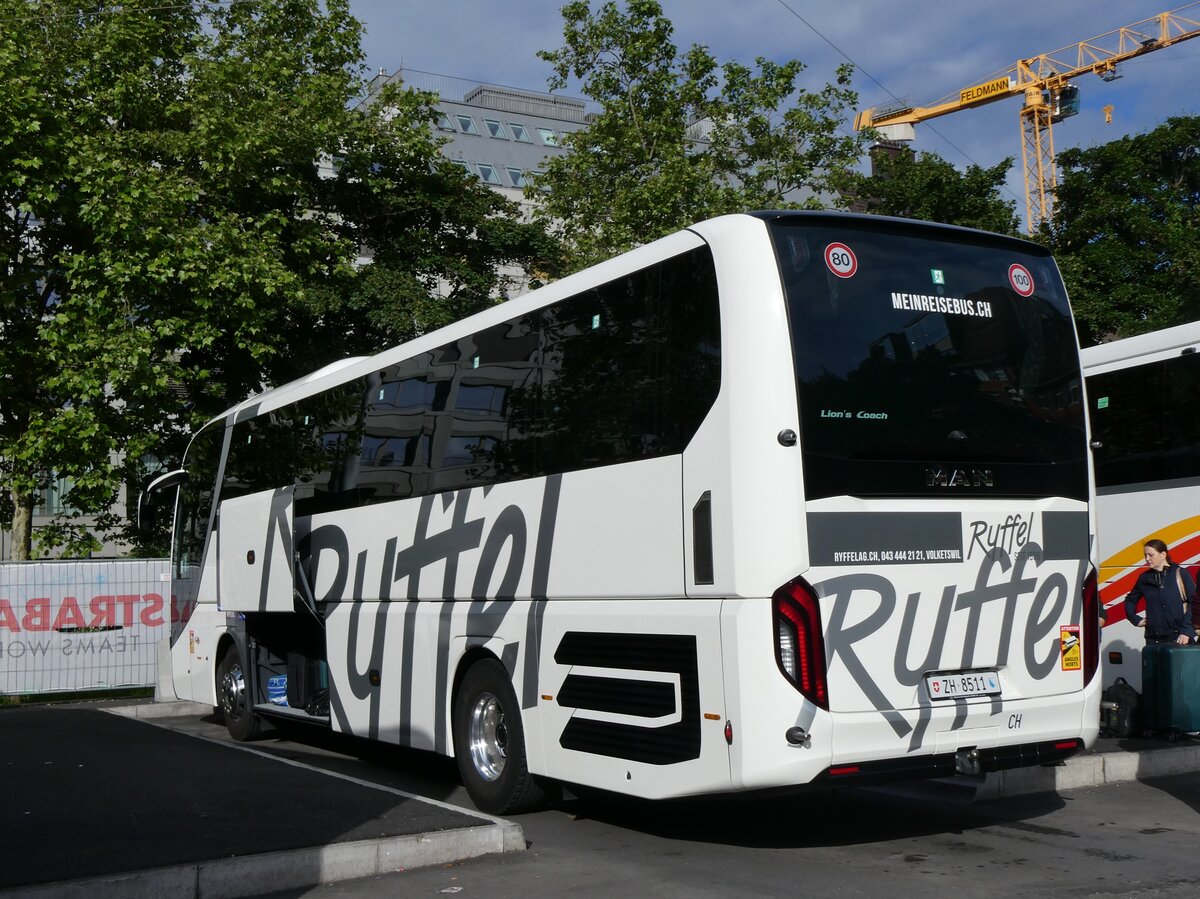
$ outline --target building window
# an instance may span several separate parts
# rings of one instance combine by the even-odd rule
[[[527,180],[524,171],[518,168],[508,167],[507,172],[513,187],[522,188],[526,186]]]
[[[38,492],[33,514],[37,516],[55,516],[75,511],[75,509],[66,502],[65,498],[74,485],[73,479],[63,477],[56,477],[48,483],[46,487]]]
[[[461,132],[467,134],[478,135],[479,132],[472,116],[459,114],[457,117]]]
[[[553,130],[546,128],[538,127],[538,131],[543,144],[549,146],[558,146],[558,140]]]
[[[442,110],[438,112],[437,127],[441,130],[452,132],[456,130],[448,114]]]
[[[484,119],[485,124],[491,137],[502,139],[509,139],[502,123],[496,120]]]
[[[454,164],[461,167],[467,175],[474,175],[470,164],[463,160],[451,160]]]
[[[477,166],[481,179],[488,184],[499,185],[502,183],[499,175],[494,166],[483,163],[478,163]]]
[[[523,125],[510,122],[509,127],[515,141],[521,142],[532,143],[531,139],[527,131]]]

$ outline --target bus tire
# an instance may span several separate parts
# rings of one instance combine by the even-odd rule
[[[473,802],[482,811],[498,815],[520,813],[546,805],[546,795],[537,781],[528,771],[521,712],[505,668],[493,658],[474,663],[468,670],[457,690],[453,711],[453,729],[455,754],[462,781]]]
[[[240,654],[236,646],[232,645],[226,649],[217,668],[216,683],[218,702],[227,728],[231,736],[237,741],[247,741],[258,735],[261,725],[261,719],[253,712],[251,698],[248,693]]]

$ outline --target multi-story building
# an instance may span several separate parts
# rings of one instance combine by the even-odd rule
[[[495,85],[411,70],[403,70],[392,75],[381,73],[370,83],[373,90],[395,80],[411,87],[439,95],[437,130],[447,140],[442,149],[444,155],[462,166],[469,173],[512,200],[525,204],[524,189],[530,174],[540,172],[548,159],[565,152],[562,144],[564,135],[586,128],[592,112],[585,101],[552,94]]]

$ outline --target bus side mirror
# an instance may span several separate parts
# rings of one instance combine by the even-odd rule
[[[151,536],[157,531],[158,517],[163,492],[179,486],[187,482],[189,474],[181,468],[156,477],[139,495],[137,529],[142,536]]]
[[[137,531],[144,539],[158,530],[158,511],[154,501],[155,496],[143,491],[139,497],[137,517]]]

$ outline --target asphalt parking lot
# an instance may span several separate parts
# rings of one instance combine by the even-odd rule
[[[517,824],[267,756],[252,750],[188,736],[138,719],[91,708],[54,706],[18,706],[0,710],[6,800],[0,807],[0,892],[27,896],[238,896],[524,848],[524,836]]]
[[[525,850],[525,836],[519,824],[332,771],[312,767],[246,744],[234,744],[155,725],[154,720],[174,714],[198,720],[212,711],[190,703],[119,705],[105,704],[0,707],[0,717],[7,801],[0,805],[0,825],[8,839],[0,841],[0,896],[44,897],[247,896],[460,861],[482,855]],[[1060,765],[1010,770],[975,780],[903,785],[899,789],[954,789],[964,801],[998,799],[1200,771],[1200,740],[1100,739],[1095,746]]]

